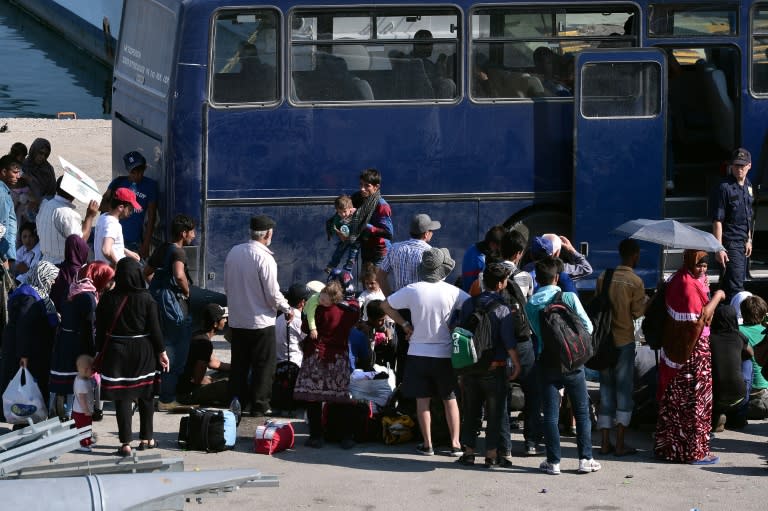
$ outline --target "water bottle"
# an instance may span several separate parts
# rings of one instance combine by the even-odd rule
[[[242,411],[241,405],[237,396],[234,396],[231,402],[230,406],[230,410],[235,416],[236,420],[236,424],[239,425],[240,421],[241,421]]]

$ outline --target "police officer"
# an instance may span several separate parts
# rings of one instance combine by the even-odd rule
[[[746,275],[747,259],[751,255],[752,249],[753,190],[747,174],[751,167],[751,155],[745,148],[738,148],[732,154],[729,177],[719,185],[715,199],[713,203],[717,205],[713,217],[713,233],[726,249],[717,253],[717,259],[723,269],[719,286],[726,294],[729,300],[737,293],[744,290],[744,280]]]

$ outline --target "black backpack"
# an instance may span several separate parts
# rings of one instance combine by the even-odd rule
[[[473,297],[472,301],[474,312],[458,325],[459,329],[471,334],[471,341],[474,346],[474,350],[477,356],[477,362],[471,365],[458,369],[454,369],[457,375],[476,374],[488,371],[495,354],[495,348],[492,335],[492,328],[490,316],[498,307],[505,304],[496,299],[491,299],[484,307],[480,303],[479,297]],[[457,335],[457,329],[454,329],[452,336]]]
[[[514,280],[514,276],[521,272],[521,270],[517,270],[509,277],[507,285],[502,294],[513,318],[514,332],[516,338],[518,342],[526,341],[532,337],[532,331],[525,310],[526,298],[518,284]]]
[[[549,367],[560,367],[562,371],[567,372],[573,371],[584,365],[593,356],[593,348],[591,336],[576,313],[562,300],[562,291],[559,291],[548,305],[540,311],[540,326],[543,350],[542,355],[544,364]]]
[[[654,350],[659,350],[662,346],[664,324],[667,316],[666,299],[665,301],[666,282],[660,282],[655,293],[651,298],[647,306],[641,328],[647,345]]]
[[[234,414],[228,410],[204,409],[193,409],[187,417],[181,417],[178,436],[178,444],[183,449],[210,452],[218,452],[234,448],[236,437],[236,420]]]
[[[615,366],[618,360],[618,352],[614,344],[614,339],[612,329],[612,307],[609,295],[609,290],[613,275],[615,269],[606,269],[601,292],[590,301],[585,308],[586,312],[593,324],[592,340],[594,353],[593,357],[585,364],[588,368],[599,371]]]

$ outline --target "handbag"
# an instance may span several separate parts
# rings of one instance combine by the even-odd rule
[[[166,325],[175,326],[180,326],[183,322],[185,317],[185,313],[179,301],[183,299],[181,291],[175,283],[170,266],[172,253],[172,244],[168,244],[163,267],[156,269],[155,274],[150,283],[149,288],[150,293],[158,304],[160,320]]]
[[[254,452],[257,453],[271,455],[294,447],[295,437],[294,428],[290,422],[281,422],[269,420],[264,424],[257,427],[254,436]]]
[[[104,355],[112,339],[112,333],[121,314],[128,300],[128,296],[125,296],[119,306],[116,314],[114,317],[111,325],[105,334],[105,341],[103,346],[99,353],[95,357],[92,365],[94,372],[101,372]]]

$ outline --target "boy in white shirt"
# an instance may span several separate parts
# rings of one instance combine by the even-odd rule
[[[116,188],[110,200],[110,210],[100,216],[96,224],[94,244],[95,259],[106,262],[115,267],[118,261],[124,257],[130,257],[136,260],[140,260],[139,254],[126,248],[120,220],[127,218],[135,211],[141,211],[141,207],[138,203],[134,192],[127,188]]]
[[[93,359],[90,355],[84,354],[78,357],[76,364],[78,375],[75,379],[73,386],[73,392],[75,397],[73,404],[72,418],[74,419],[76,428],[81,428],[87,426],[92,426],[92,417],[94,409],[96,384],[93,374]],[[79,451],[86,452],[92,452],[91,445],[95,442],[92,436],[81,440]]]

